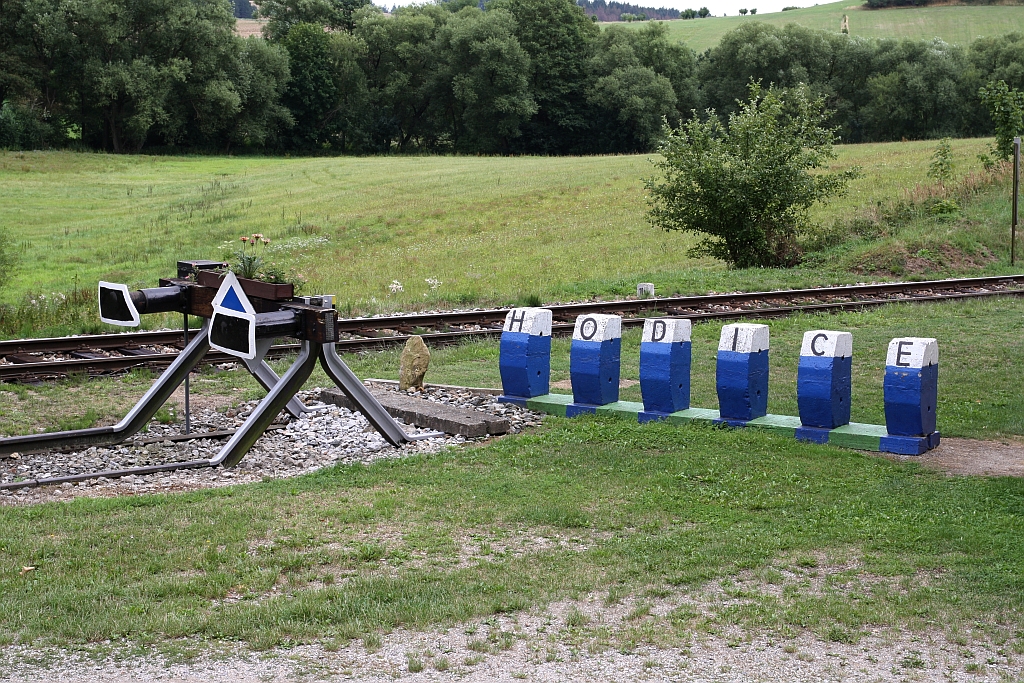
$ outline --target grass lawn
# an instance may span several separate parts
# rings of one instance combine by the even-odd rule
[[[628,650],[640,643],[675,644],[734,626],[788,635],[809,630],[828,640],[855,642],[867,628],[896,627],[943,632],[954,638],[993,637],[1022,651],[1024,550],[1019,542],[1024,516],[1024,482],[1013,479],[954,478],[835,447],[809,445],[752,431],[628,424],[612,420],[551,418],[539,432],[455,452],[364,466],[336,467],[300,479],[175,495],[96,499],[0,510],[0,641],[42,645],[126,640],[180,647],[166,640],[185,636],[246,642],[258,648],[315,640],[342,642],[399,626],[421,627],[522,609],[559,598],[683,595],[685,602],[666,617],[641,618],[645,628],[609,646]],[[716,602],[708,592],[725,592]]]
[[[669,30],[669,38],[685,43],[697,53],[716,46],[724,34],[747,22],[758,21],[779,26],[794,23],[810,28],[828,30],[838,33],[843,15],[849,16],[850,35],[876,38],[941,39],[948,43],[966,45],[979,37],[1000,35],[1024,29],[1024,7],[1017,5],[981,5],[973,6],[955,5],[896,8],[873,10],[860,5],[843,1],[786,11],[745,16],[710,17],[702,20],[676,20],[663,22]],[[637,28],[646,22],[631,23],[613,22],[601,26],[620,25]]]
[[[1024,436],[1024,383],[1006,368],[1016,367],[1024,355],[1024,298],[1004,298],[957,303],[918,305],[894,305],[875,310],[824,315],[809,314],[765,322],[771,326],[771,378],[768,412],[796,416],[795,380],[802,333],[816,328],[852,331],[854,340],[852,420],[883,425],[882,379],[888,341],[897,336],[937,337],[940,347],[939,428],[943,435],[994,439]],[[34,386],[0,384],[0,433],[11,434],[112,423],[119,419],[148,387],[151,376],[144,371],[118,378],[84,380],[80,378]],[[500,388],[497,341],[483,341],[433,350],[428,382]],[[692,406],[717,408],[714,382],[716,350],[721,323],[696,324],[693,331]],[[221,394],[248,400],[263,397],[264,391],[243,371],[221,372],[208,368],[191,382],[194,395]],[[397,379],[399,350],[346,356],[346,360],[359,376]],[[627,330],[623,337],[621,377],[638,380],[640,329]],[[555,338],[552,345],[552,382],[569,379],[569,339]],[[307,387],[332,385],[319,367],[309,381]],[[622,400],[641,401],[639,385],[621,390]],[[274,362],[281,373],[288,361]]]
[[[647,155],[568,158],[384,157],[374,158],[329,158],[135,157],[61,152],[0,153],[0,225],[14,236],[20,261],[4,299],[23,302],[26,295],[68,291],[76,286],[91,291],[100,278],[145,287],[174,272],[176,258],[227,258],[239,234],[261,231],[273,240],[273,257],[309,279],[308,292],[336,292],[342,313],[475,304],[511,303],[533,294],[545,300],[630,293],[638,281],[654,281],[662,292],[697,292],[771,288],[857,281],[864,275],[830,264],[788,271],[727,269],[718,261],[686,258],[693,236],[656,230],[646,222],[642,178],[655,172]],[[840,146],[837,166],[861,166],[865,177],[852,183],[849,196],[814,212],[821,223],[843,222],[866,207],[898,198],[905,188],[924,181],[934,141]],[[954,140],[958,173],[968,172],[990,140]],[[998,259],[984,265],[990,271],[1006,270],[998,244],[991,245]],[[1008,214],[1008,203],[1000,194],[994,211]],[[394,279],[402,283],[405,291],[392,295],[388,286]],[[1003,241],[1002,216],[992,222]],[[434,290],[426,282],[430,277],[442,281]]]
[[[0,643],[81,645],[104,652],[105,641],[139,643],[181,656],[203,649],[202,641],[239,641],[261,648],[321,640],[331,647],[359,637],[372,649],[383,629],[439,625],[596,594],[611,604],[630,595],[638,601],[670,598],[679,604],[668,615],[637,614],[635,628],[609,633],[596,626],[578,628],[581,645],[591,649],[684,644],[703,634],[767,631],[785,637],[808,631],[828,641],[855,643],[867,630],[890,627],[944,633],[956,643],[991,638],[1009,651],[1024,652],[1024,548],[1024,481],[1007,478],[953,477],[859,452],[803,443],[754,431],[588,419],[548,418],[536,432],[452,452],[364,466],[335,467],[302,478],[184,494],[78,500],[27,507],[0,507]],[[881,378],[887,341],[897,335],[935,336],[941,340],[939,426],[945,436],[1018,437],[1024,434],[1024,388],[1012,371],[1024,352],[1024,299],[1003,299],[932,305],[895,305],[869,312],[797,316],[772,322],[771,412],[795,414],[794,379],[801,332],[820,327],[854,332],[854,420],[881,421]],[[145,389],[149,379],[140,373],[125,378],[0,388],[0,431],[27,430],[56,421],[111,420]],[[483,342],[435,350],[430,381],[497,386],[497,345]],[[719,325],[703,323],[694,329],[694,405],[714,407],[713,362]],[[195,379],[195,390],[253,397],[262,394],[241,372],[208,372]],[[349,357],[360,376],[395,376],[397,353]],[[623,341],[623,377],[636,378],[639,334],[630,330]],[[567,378],[568,341],[554,342],[553,380]],[[631,386],[622,396],[636,400],[639,390]],[[327,385],[319,371],[309,384]]]

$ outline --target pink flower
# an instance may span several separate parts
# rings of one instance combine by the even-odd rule
[[[244,243],[248,242],[249,238],[245,236],[243,236],[239,239]]]

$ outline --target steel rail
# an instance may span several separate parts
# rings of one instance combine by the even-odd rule
[[[1024,274],[1018,275],[994,276],[914,282],[891,283],[739,293],[604,301],[549,305],[544,307],[551,310],[554,318],[568,318],[587,313],[616,312],[628,312],[637,313],[665,308],[698,307],[716,305],[736,305],[768,299],[786,299],[861,296],[906,293],[910,291],[1015,285],[1024,286]],[[510,308],[342,319],[338,321],[338,332],[357,333],[362,330],[393,329],[397,327],[416,327],[429,328],[503,321]]]
[[[929,302],[995,296],[1024,296],[1024,289],[983,289],[992,286],[1024,285],[1024,275],[1013,275],[904,283],[895,283],[747,293],[561,304],[549,306],[557,320],[570,320],[580,314],[602,312],[630,314],[657,312],[700,320],[785,316],[798,312],[819,312],[868,308],[895,303]],[[441,345],[500,334],[497,323],[502,322],[509,308],[338,320],[339,332],[369,332],[368,324],[375,324],[374,330],[455,326],[469,324],[491,324],[489,328],[426,333],[421,335],[430,345]],[[0,381],[48,378],[80,373],[104,374],[142,367],[168,366],[178,354],[155,353],[146,355],[72,359],[0,365]],[[140,345],[180,343],[183,337],[180,331],[161,331],[46,339],[0,341],[0,356],[10,353],[91,349],[116,349]],[[342,353],[379,349],[406,342],[410,333],[339,340],[335,347]],[[825,298],[845,300],[790,305],[737,308],[742,305],[791,299],[820,299]],[[297,351],[299,344],[273,345],[268,355],[277,357]],[[209,363],[232,362],[238,359],[212,350],[203,361]],[[569,322],[553,324],[553,333],[564,333],[574,326]],[[625,326],[641,325],[644,317],[623,319]],[[846,300],[874,293],[876,299]],[[705,310],[716,306],[731,306],[726,310]],[[983,291],[962,291],[978,287]]]
[[[175,346],[183,343],[183,332],[179,330],[165,330],[128,333],[71,336],[72,337],[20,339],[0,341],[0,356],[11,353],[63,353],[94,349],[108,350],[138,346]],[[190,333],[198,332],[200,328],[191,328]]]
[[[43,379],[85,373],[97,375],[125,371],[145,367],[161,367],[171,364],[179,355],[162,353],[142,356],[125,356],[91,359],[74,359],[15,364],[0,365],[0,381],[39,378]],[[237,358],[225,353],[211,350],[205,354],[202,363],[240,362]],[[299,344],[284,344],[271,347],[267,357],[279,357],[295,351],[299,348]]]
[[[582,313],[607,311],[636,312],[659,310],[664,307],[697,307],[713,305],[736,305],[768,299],[839,297],[906,293],[913,291],[993,286],[1013,284],[1024,286],[1024,274],[912,282],[887,283],[744,293],[703,295],[559,304],[547,306],[558,317],[574,316]],[[61,353],[93,349],[110,350],[136,346],[159,345],[173,346],[182,344],[183,333],[175,330],[116,334],[82,335],[70,337],[0,340],[0,356],[16,353]],[[343,333],[410,327],[434,328],[446,325],[450,326],[503,321],[509,308],[479,310],[338,319],[337,330]]]

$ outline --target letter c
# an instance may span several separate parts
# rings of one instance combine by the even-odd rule
[[[812,353],[816,356],[823,356],[826,352],[823,350],[819,350],[817,345],[820,340],[828,340],[828,335],[823,333],[819,333],[813,337],[810,345]]]

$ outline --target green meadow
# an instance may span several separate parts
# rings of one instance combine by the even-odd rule
[[[723,35],[747,22],[756,21],[779,26],[792,23],[811,28],[839,32],[842,18],[845,14],[849,19],[850,35],[870,38],[927,39],[939,38],[948,43],[966,45],[980,37],[991,37],[1024,30],[1024,5],[978,5],[974,6],[952,5],[879,9],[869,9],[862,5],[841,1],[786,11],[744,16],[725,16],[702,19],[664,21],[671,39],[683,42],[694,51],[701,52],[717,45]],[[626,23],[617,22],[602,24],[641,27],[645,22]],[[756,7],[757,2],[751,2],[751,7]]]
[[[672,600],[668,613],[638,610],[629,627],[614,632],[584,621],[553,634],[594,652],[685,645],[705,636],[765,632],[784,638],[810,633],[827,642],[851,643],[888,629],[943,635],[955,643],[990,642],[1009,658],[1023,653],[1024,483],[1014,478],[957,477],[859,452],[804,443],[762,432],[548,417],[538,430],[438,454],[327,469],[294,479],[179,494],[90,499],[21,507],[0,505],[0,645],[70,646],[103,655],[118,647],[190,657],[219,644],[243,643],[256,649],[316,642],[333,649],[358,638],[371,652],[390,629],[446,626],[596,594],[607,604]],[[638,280],[654,281],[662,293],[720,291],[947,274],[1008,272],[1006,184],[989,184],[951,215],[915,209],[914,186],[924,184],[934,142],[840,146],[837,165],[863,169],[848,196],[814,212],[827,237],[879,215],[877,234],[842,236],[791,271],[739,271],[685,257],[692,237],[656,231],[645,222],[642,178],[654,172],[646,156],[541,159],[434,157],[300,159],[133,157],[64,153],[0,153],[0,221],[15,234],[19,263],[7,301],[94,286],[99,278],[150,287],[181,258],[228,257],[239,234],[261,231],[272,239],[273,257],[306,277],[309,291],[336,291],[343,311],[373,311],[629,293]],[[772,321],[770,412],[795,415],[795,374],[802,332],[828,327],[854,332],[853,420],[881,423],[885,346],[893,336],[934,336],[940,340],[939,427],[944,436],[1019,442],[1024,433],[1024,388],[1012,371],[1024,352],[1024,298],[1001,298],[786,318]],[[153,376],[143,371],[119,377],[0,387],[0,434],[111,424],[146,390]],[[493,340],[434,349],[429,382],[498,387],[498,345]],[[719,324],[694,326],[693,406],[715,407],[714,360]],[[247,373],[206,368],[191,381],[196,398],[218,394],[226,405],[264,395]],[[389,351],[345,358],[361,377],[396,378],[399,354]],[[989,140],[953,142],[959,176],[974,170]],[[477,662],[515,641],[511,630],[453,655]],[[622,377],[637,380],[639,332],[624,334]],[[552,381],[568,379],[568,340],[553,342]],[[329,385],[319,369],[306,387]],[[638,400],[636,385],[622,389],[622,399]]]
[[[505,304],[536,296],[543,300],[628,295],[639,281],[654,281],[661,292],[698,292],[772,288],[858,281],[873,270],[833,258],[793,270],[732,271],[717,261],[687,257],[694,236],[657,230],[647,222],[643,179],[656,173],[649,156],[479,158],[475,157],[280,158],[120,156],[63,152],[0,152],[0,225],[14,237],[18,264],[2,299],[12,303],[77,288],[92,291],[100,278],[141,288],[173,274],[176,259],[230,258],[241,235],[258,232],[273,240],[267,256],[305,279],[307,293],[336,293],[342,313],[369,313],[443,306]],[[934,141],[839,146],[835,166],[863,169],[846,197],[813,209],[814,219],[826,226],[839,225],[905,195],[908,189],[925,182]],[[937,273],[1005,269],[1002,216],[1007,204],[1000,189],[985,217],[941,223],[942,239],[984,243],[994,256],[978,264],[932,264]],[[987,149],[991,140],[969,139],[952,142],[959,175],[978,168],[977,155]],[[936,222],[915,223],[916,236],[903,249],[915,253],[936,238]],[[900,275],[898,267],[875,276]]]

